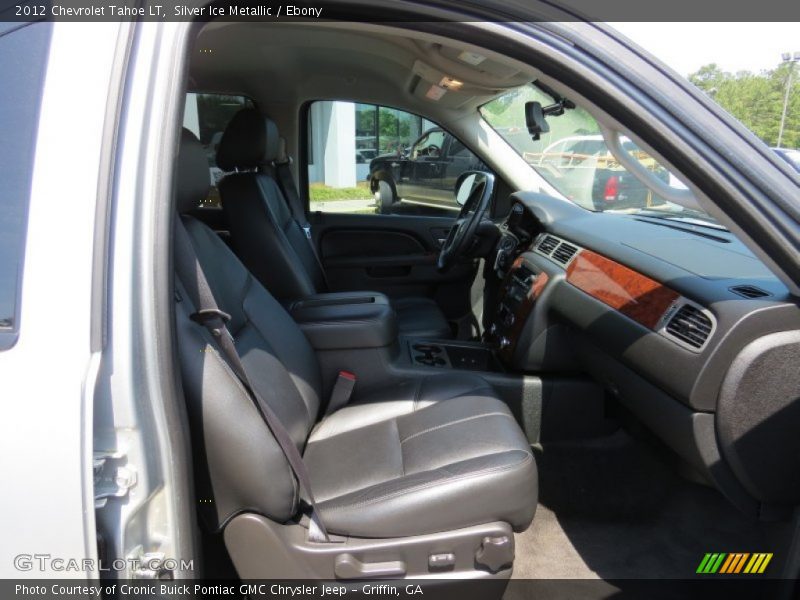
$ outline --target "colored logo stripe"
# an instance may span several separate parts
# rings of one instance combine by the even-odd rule
[[[699,574],[738,574],[742,573],[749,574],[762,574],[773,557],[773,553],[706,553],[696,571]]]
[[[773,554],[771,553],[757,553],[759,554],[754,554],[752,558],[745,568],[744,573],[758,574],[763,573],[772,558]]]
[[[736,562],[737,558],[737,554],[728,554],[728,555],[721,568],[719,573],[729,573],[731,568],[732,564]]]
[[[719,573],[731,574],[740,572],[750,554],[748,553],[734,553],[729,555],[729,559],[723,566]]]
[[[701,563],[696,572],[698,573],[711,574],[716,573],[722,563],[723,559],[726,557],[726,553],[707,553]]]

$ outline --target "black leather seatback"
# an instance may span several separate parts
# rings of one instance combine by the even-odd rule
[[[327,291],[324,275],[304,232],[292,215],[288,204],[274,176],[272,162],[282,157],[278,128],[272,120],[263,116],[255,109],[243,109],[235,115],[224,132],[217,151],[217,164],[228,173],[219,184],[220,195],[236,253],[251,272],[275,297],[284,302]]]
[[[293,300],[326,291],[324,277],[303,230],[291,214],[278,184],[267,172],[234,173],[227,176],[219,184],[223,206],[232,235],[233,247],[246,266],[263,285],[282,302]]]

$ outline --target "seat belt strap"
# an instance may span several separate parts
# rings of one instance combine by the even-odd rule
[[[333,388],[325,414],[327,416],[337,411],[348,403],[352,395],[357,379],[354,373],[346,371],[340,371]]]
[[[302,227],[310,240],[310,232],[310,224],[307,219],[293,178],[291,172],[290,166],[292,162],[291,157],[285,156],[283,158],[272,162],[280,187],[286,199],[289,208],[294,218]]]
[[[326,287],[329,288],[326,274],[312,237],[311,225],[307,218],[301,199],[293,178],[290,167],[292,160],[286,152],[284,139],[280,137],[280,154],[282,158],[271,162],[280,188],[286,200],[287,204],[294,219],[304,232]]]
[[[271,407],[251,384],[227,326],[231,316],[219,309],[199,260],[188,232],[182,220],[178,217],[175,229],[175,262],[178,275],[197,310],[190,317],[193,321],[204,327],[211,334],[232,370],[245,389],[261,417],[276,439],[311,507],[311,523],[309,527],[309,540],[317,542],[331,542],[323,523],[312,492],[309,474],[297,446],[284,426]]]

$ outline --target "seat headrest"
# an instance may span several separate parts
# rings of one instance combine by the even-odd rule
[[[269,163],[279,158],[279,138],[277,126],[270,118],[262,116],[256,108],[243,109],[236,113],[226,129],[219,144],[216,157],[218,167],[224,171],[243,170],[256,168]]]
[[[207,198],[210,186],[210,176],[208,164],[205,152],[198,138],[189,129],[183,128],[182,130],[177,165],[177,171],[176,200],[178,213],[182,214],[197,208],[201,201]]]

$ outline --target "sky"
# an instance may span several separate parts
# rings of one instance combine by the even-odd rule
[[[704,65],[715,62],[725,71],[734,72],[745,70],[755,72],[776,67],[780,61],[782,52],[800,52],[800,23],[609,23],[616,29],[684,76],[688,75]]]

